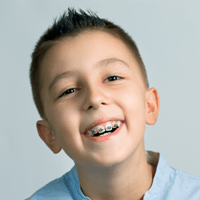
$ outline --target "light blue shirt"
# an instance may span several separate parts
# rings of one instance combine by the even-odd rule
[[[200,200],[200,179],[194,176],[193,176],[169,166],[163,157],[158,153],[147,151],[146,153],[147,161],[148,163],[157,167],[156,171],[151,188],[145,193],[143,200]],[[40,189],[34,194],[26,200],[91,200],[90,198],[85,196],[82,192],[80,187],[78,175],[77,170],[75,164],[72,169],[61,177],[49,183]]]

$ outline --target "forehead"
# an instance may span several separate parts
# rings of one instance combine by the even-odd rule
[[[82,33],[77,36],[73,37],[64,38],[60,40],[52,47],[48,51],[44,57],[41,64],[41,74],[42,80],[44,85],[49,85],[52,79],[57,75],[67,70],[75,69],[81,71],[86,70],[84,71],[90,70],[93,66],[97,65],[100,61],[111,58],[116,58],[126,62],[130,66],[132,70],[139,72],[139,68],[138,64],[133,56],[131,52],[124,43],[119,39],[108,33],[101,31],[91,30],[93,31],[86,31]]]

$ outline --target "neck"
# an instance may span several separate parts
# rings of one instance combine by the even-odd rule
[[[132,155],[125,161],[123,163],[117,164],[111,167],[101,168],[95,166],[91,167],[81,164],[81,166],[76,163],[76,166],[78,174],[81,189],[84,195],[96,200],[110,200],[114,199],[116,200],[120,199],[127,200],[142,200],[145,193],[151,187],[153,179],[155,172],[155,168],[147,163],[145,154],[145,150],[141,151],[143,152]]]

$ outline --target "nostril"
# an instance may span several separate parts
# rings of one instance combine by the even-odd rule
[[[94,106],[89,106],[88,109],[90,109]],[[106,105],[106,103],[101,103],[102,105]]]

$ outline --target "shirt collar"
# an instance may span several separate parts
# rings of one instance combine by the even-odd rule
[[[161,154],[157,152],[147,151],[146,150],[146,154],[147,162],[152,165],[156,167],[157,167],[155,175],[153,179],[153,182],[150,189],[145,193],[144,198],[143,200],[146,200],[155,197],[159,195],[161,191],[163,191],[170,178],[170,175],[172,171],[171,167],[168,164]],[[84,199],[89,199],[89,198],[84,196],[80,188],[80,185],[78,175],[75,164],[74,167],[72,169],[73,173],[72,173],[76,181],[77,187],[75,188],[78,188],[78,194]]]
[[[162,156],[160,153],[150,151],[146,151],[147,162],[152,165],[157,167],[155,175],[153,179],[153,182],[150,189],[145,193],[144,200],[150,199],[150,197],[152,198],[158,195],[164,189],[170,178],[171,170],[172,170],[171,168],[166,161]]]

